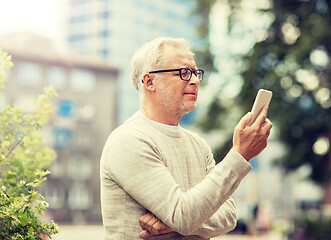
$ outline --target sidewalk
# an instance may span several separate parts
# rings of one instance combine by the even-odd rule
[[[281,234],[273,232],[268,232],[270,233],[267,233],[259,235],[246,235],[228,234],[224,235],[214,238],[211,239],[214,240],[284,240],[284,239],[281,235]]]
[[[103,227],[100,225],[59,225],[60,230],[58,234],[53,236],[52,240],[102,240],[104,239]],[[223,235],[219,237],[214,238],[211,240],[283,240],[282,236],[277,233],[272,232],[257,236],[243,235],[229,234]]]
[[[104,238],[103,226],[101,225],[59,225],[59,233],[53,236],[51,240],[103,240]]]

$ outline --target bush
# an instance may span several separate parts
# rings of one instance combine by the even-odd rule
[[[315,211],[309,211],[302,214],[294,219],[294,231],[290,234],[289,239],[294,240],[329,240],[331,235],[331,218],[329,217],[324,216],[319,212]]]
[[[8,240],[11,239],[41,239],[42,233],[50,236],[58,232],[58,227],[53,221],[50,223],[43,222],[42,218],[42,214],[48,206],[48,203],[44,201],[44,197],[38,193],[37,189],[49,173],[46,169],[55,157],[55,152],[46,146],[40,133],[40,129],[45,125],[52,114],[51,107],[51,98],[58,95],[52,87],[44,88],[44,94],[33,100],[36,106],[32,112],[25,112],[24,109],[17,105],[11,106],[7,105],[0,110],[0,239]],[[12,67],[11,57],[6,53],[0,50],[0,90],[4,89],[5,75],[8,70]]]

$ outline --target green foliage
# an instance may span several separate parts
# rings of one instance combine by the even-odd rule
[[[317,213],[315,213],[311,211],[307,211],[294,219],[294,228],[293,232],[289,234],[289,239],[293,240],[302,239],[325,240],[326,240],[330,239],[331,233],[331,218],[325,217]]]
[[[40,133],[40,130],[51,116],[52,112],[50,98],[55,97],[57,95],[54,89],[50,87],[44,89],[45,93],[32,101],[36,102],[34,112],[29,113],[24,111],[21,107],[16,105],[12,106],[7,105],[0,110],[0,213],[0,239],[40,239],[40,234],[46,234],[50,236],[58,232],[58,226],[53,222],[49,223],[44,223],[41,216],[48,206],[48,203],[44,201],[44,197],[38,193],[37,189],[49,173],[45,168],[49,166],[51,162],[55,157],[55,152],[46,146]],[[9,70],[12,65],[10,56],[0,50],[0,86],[4,89],[5,72]]]
[[[228,100],[224,101],[216,94],[206,117],[201,122],[201,126],[206,130],[221,129],[224,125],[229,112],[233,111],[233,105],[241,107],[243,113],[250,110],[258,89],[263,88],[272,90],[274,94],[269,111],[269,118],[273,121],[274,128],[279,134],[278,138],[287,148],[286,155],[276,162],[287,171],[293,171],[304,165],[311,166],[310,178],[317,183],[326,183],[330,181],[331,173],[330,164],[331,158],[330,149],[326,152],[319,154],[313,151],[314,144],[321,136],[331,142],[331,102],[330,98],[331,84],[330,74],[331,70],[330,58],[331,52],[331,36],[330,31],[326,31],[331,23],[331,18],[329,1],[320,0],[314,1],[286,0],[272,1],[271,8],[259,10],[263,13],[267,13],[273,16],[273,22],[266,31],[266,38],[257,41],[250,52],[242,58],[244,65],[237,71],[242,75],[243,84],[239,94],[232,100],[232,104],[228,104]],[[244,11],[241,7],[240,0],[233,1],[227,1],[233,12]],[[238,18],[229,18],[229,31],[238,22]],[[220,160],[226,152],[218,153],[214,155]],[[226,144],[231,145],[231,136]],[[225,149],[220,146],[218,150]],[[209,6],[210,12],[213,6]]]
[[[330,142],[331,124],[330,75],[331,67],[329,58],[331,51],[331,32],[321,30],[327,28],[331,23],[330,8],[325,1],[314,1],[304,2],[297,0],[288,1],[284,0],[275,2],[273,10],[275,20],[268,31],[268,37],[263,41],[256,44],[252,52],[246,58],[247,68],[243,73],[245,82],[238,100],[248,111],[249,107],[247,99],[253,100],[254,94],[259,88],[273,89],[274,95],[269,112],[274,124],[280,131],[279,139],[286,145],[288,150],[286,156],[277,161],[286,171],[293,171],[303,165],[311,166],[311,179],[318,183],[326,183],[330,180],[331,172],[329,167],[330,151],[319,155],[313,151],[314,143],[321,137],[327,137]]]
[[[11,61],[11,55],[10,57],[7,53],[0,50],[0,89],[2,89],[4,88],[5,76],[4,76],[7,70],[8,71],[13,65]]]

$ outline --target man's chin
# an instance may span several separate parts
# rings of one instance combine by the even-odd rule
[[[183,115],[187,114],[192,111],[196,108],[197,104],[196,103],[192,104],[194,103],[190,104],[188,104],[184,106],[183,107],[182,111]]]

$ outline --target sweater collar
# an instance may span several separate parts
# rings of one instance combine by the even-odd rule
[[[147,122],[154,128],[172,137],[179,137],[180,135],[180,129],[181,129],[180,125],[176,126],[164,124],[150,119],[146,116],[140,111],[138,111],[137,114],[138,114]]]

